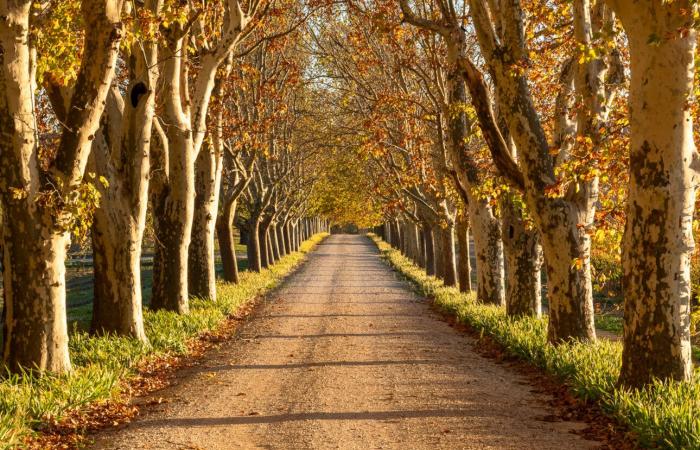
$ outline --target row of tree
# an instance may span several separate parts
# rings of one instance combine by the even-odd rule
[[[117,334],[147,341],[143,326],[141,272],[142,247],[147,233],[154,248],[151,307],[187,314],[189,297],[216,299],[215,272],[215,240],[217,236],[226,281],[239,281],[234,235],[236,226],[247,236],[249,269],[257,272],[298,248],[301,241],[329,227],[327,222],[315,217],[310,203],[321,153],[303,150],[307,86],[299,78],[306,61],[299,55],[303,22],[311,9],[298,2],[252,0],[202,1],[44,0],[0,3],[0,189],[3,217],[3,361],[9,370],[70,371],[66,309],[66,258],[70,240],[90,240],[94,264],[94,296],[92,332]]]
[[[384,215],[384,238],[446,283],[471,291],[468,229],[473,237],[478,301],[505,305],[510,315],[541,315],[541,271],[543,264],[547,283],[548,340],[555,345],[569,340],[596,340],[591,262],[592,240],[604,243],[612,255],[621,247],[625,329],[621,384],[640,387],[655,378],[687,380],[692,374],[690,335],[690,259],[694,246],[692,228],[698,165],[693,130],[697,5],[692,1],[575,0],[546,2],[525,0],[365,0],[345,2],[336,18],[328,18],[314,28],[312,47],[328,85],[327,107],[340,117],[327,132],[339,147],[352,148],[372,184],[375,211]]]

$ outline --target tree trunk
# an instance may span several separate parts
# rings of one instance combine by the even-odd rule
[[[13,205],[4,204],[3,279],[4,307],[3,312],[4,363],[11,372],[18,372],[24,369],[35,369],[39,371],[66,372],[71,369],[68,348],[65,287],[65,260],[69,237],[67,232],[50,232],[51,220],[48,213],[42,216],[30,213],[36,207],[20,201]]]
[[[563,214],[575,214],[569,207],[560,217],[559,226],[540,227],[541,239],[547,273],[547,292],[549,303],[549,315],[548,340],[554,344],[572,339],[587,340],[595,340],[594,316],[590,260],[590,237],[585,231],[578,228],[577,224],[588,223],[585,219],[573,219]],[[556,215],[550,215],[545,223],[550,223]]]
[[[687,101],[692,98],[696,32],[692,23],[697,6],[690,1],[637,3],[629,1],[614,2],[629,40],[631,61],[630,104],[630,174],[626,224],[622,249],[625,308],[624,344],[620,381],[623,385],[637,387],[650,383],[654,378],[663,379],[688,380],[693,376],[689,327],[690,323],[690,257],[694,247],[692,223],[699,162],[693,139],[693,121]],[[650,44],[650,36],[656,36],[658,41]]]
[[[469,230],[469,222],[467,218],[459,217],[456,228],[458,247],[458,260],[457,265],[459,287],[461,292],[471,292],[472,288],[471,279],[471,264],[470,253]]]
[[[100,204],[95,214],[92,227],[94,274],[93,280],[94,293],[91,329],[93,333],[111,333],[147,341],[143,325],[141,272],[140,261],[147,214],[151,139],[155,109],[155,87],[159,78],[158,65],[158,45],[154,40],[143,43],[141,52],[135,52],[130,61],[132,77],[127,90],[127,102],[115,88],[109,95],[103,117],[106,126],[97,135],[92,147],[92,157],[97,173],[108,180],[109,186],[97,185],[101,195]],[[145,2],[145,7],[157,15],[160,9],[160,2],[153,0]]]
[[[153,224],[155,239],[151,308],[168,310],[183,314],[189,311],[187,276],[188,251],[191,234],[192,219],[194,203],[194,182],[190,132],[171,126],[168,134],[163,129],[160,145],[152,146],[153,160],[152,175],[150,184]],[[164,150],[165,141],[171,149],[166,158]]]
[[[272,263],[270,259],[269,237],[267,231],[269,225],[264,219],[260,224],[258,233],[260,245],[260,249],[261,267],[265,268],[269,267]]]
[[[507,128],[519,152],[519,164],[523,177],[524,198],[540,232],[547,270],[549,313],[548,339],[552,344],[574,339],[595,340],[593,317],[592,288],[590,281],[590,232],[597,195],[597,178],[577,183],[577,192],[569,191],[565,197],[550,197],[547,190],[556,180],[555,168],[557,164],[529,89],[526,71],[518,72],[513,70],[513,62],[526,57],[527,51],[523,33],[508,33],[506,45],[497,43],[504,36],[497,36],[486,3],[470,0],[470,7],[482,54],[486,56],[496,93],[498,110],[507,123]],[[523,17],[520,2],[509,2],[502,5],[502,14],[512,22],[514,29],[522,25]],[[482,114],[488,105],[485,100]],[[556,157],[561,160],[566,154]],[[581,112],[587,114],[583,106]]]
[[[436,252],[439,263],[440,270],[438,271],[438,275],[443,281],[446,286],[455,286],[457,282],[456,264],[455,257],[454,227],[451,225],[444,229],[440,228],[437,229]]]
[[[401,244],[401,240],[399,228],[397,221],[392,219],[390,223],[390,234],[391,246],[396,249],[400,251]]]
[[[286,250],[287,254],[291,254],[295,251],[293,239],[293,228],[292,224],[290,220],[289,220],[284,224],[285,242]]]
[[[406,234],[407,228],[407,224],[405,220],[397,221],[397,228],[399,232],[400,238],[400,249],[403,254],[410,259],[410,256],[408,246],[408,242]]]
[[[494,217],[492,209],[482,201],[474,199],[469,204],[470,221],[474,239],[476,258],[477,286],[477,301],[490,304],[504,305],[505,297],[503,279],[503,255],[499,221]]]
[[[299,237],[299,223],[298,219],[290,226],[292,227],[291,231],[293,243],[293,251],[297,252],[298,251],[300,246]]]
[[[271,242],[272,255],[275,262],[281,258],[281,255],[279,243],[277,231],[277,225],[274,223],[272,223],[269,228],[269,234]]]
[[[258,217],[251,217],[248,223],[248,241],[247,246],[248,266],[248,270],[256,272],[260,272],[262,268],[262,254],[261,243],[259,238],[260,234],[260,222]]]
[[[502,227],[502,236],[504,252],[506,263],[506,311],[509,316],[541,316],[541,268],[543,260],[538,231],[534,229],[528,229],[524,220],[522,210],[509,197],[504,197],[501,203]]]
[[[406,247],[407,255],[415,264],[419,264],[420,259],[420,255],[419,234],[416,224],[410,221],[407,221],[404,226],[404,234],[406,241]]]
[[[196,194],[195,198],[191,240],[189,249],[188,272],[188,287],[190,296],[216,301],[215,233],[221,182],[223,154],[218,151],[214,144],[205,144],[195,163],[195,186]]]
[[[425,259],[425,251],[424,247],[425,245],[423,233],[421,228],[419,224],[414,224],[414,228],[416,244],[416,264],[425,269],[426,264]]]
[[[113,78],[122,33],[121,2],[116,0],[81,1],[81,15],[86,26],[79,72],[69,101],[60,105],[65,110],[56,113],[62,125],[54,157],[46,171],[43,166],[35,137],[37,132],[35,110],[37,56],[30,34],[31,1],[3,2],[0,29],[0,45],[2,56],[0,71],[0,179],[3,221],[3,315],[3,360],[8,371],[19,373],[26,370],[66,372],[70,370],[66,316],[65,276],[65,258],[70,236],[66,229],[74,217],[70,207],[58,204],[47,208],[41,204],[43,198],[77,199],[85,168]]]
[[[420,254],[419,259],[419,266],[425,270],[427,269],[426,255],[427,257],[426,246],[426,242],[424,230],[422,226],[418,228],[419,250]]]
[[[274,264],[277,260],[274,253],[274,243],[273,236],[271,232],[272,226],[268,224],[267,230],[265,233],[267,245],[268,257],[268,262],[270,266]]]
[[[285,234],[284,230],[285,228],[284,224],[279,224],[275,226],[275,231],[277,235],[277,239],[279,248],[279,253],[280,259],[288,254],[287,249],[287,244],[285,241]]]
[[[147,343],[143,323],[141,277],[141,245],[146,221],[132,216],[133,211],[125,211],[112,205],[103,204],[95,213],[92,231],[92,238],[94,273],[94,296],[91,329],[93,333],[111,333],[134,338]]]
[[[156,240],[153,268],[153,278],[151,308],[158,310],[163,309],[185,315],[189,310],[187,279],[188,248],[191,232],[190,228],[191,222],[182,215],[192,212],[177,209],[166,212],[166,200],[162,198],[162,202],[154,208],[154,228]]]
[[[424,246],[425,248],[426,274],[433,277],[436,273],[435,251],[432,226],[428,222],[424,222],[423,227],[423,239],[425,244]]]
[[[234,224],[234,220],[237,204],[236,200],[224,205],[222,213],[218,216],[216,224],[216,230],[223,267],[223,280],[232,283],[238,283],[239,279],[238,266],[235,247]]]
[[[181,104],[181,90],[187,87],[181,85],[181,66],[186,63],[181,59],[186,52],[183,48],[183,38],[179,37],[160,49],[164,60],[163,69],[163,131],[167,145],[167,153],[163,142],[158,150],[164,154],[158,162],[160,171],[156,177],[163,178],[155,184],[151,182],[154,225],[156,244],[154,263],[151,307],[155,309],[163,309],[183,314],[189,311],[188,293],[188,251],[191,237],[195,195],[194,166],[195,149],[190,120]]]

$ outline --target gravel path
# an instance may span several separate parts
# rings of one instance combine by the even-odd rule
[[[472,351],[474,340],[447,325],[382,262],[373,244],[363,236],[333,235],[320,245],[301,269],[284,284],[254,318],[244,326],[239,337],[214,350],[195,367],[180,372],[177,385],[155,394],[168,400],[160,409],[148,412],[124,429],[98,434],[94,448],[145,449],[458,449],[462,448],[571,449],[596,447],[595,443],[571,433],[586,424],[542,420],[555,412],[546,404],[547,396],[534,393],[526,378]]]

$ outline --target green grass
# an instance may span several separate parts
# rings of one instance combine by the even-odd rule
[[[144,310],[144,320],[149,346],[132,339],[113,336],[94,337],[87,334],[74,325],[70,340],[70,352],[74,370],[68,375],[45,375],[38,378],[28,373],[8,376],[0,384],[0,449],[9,449],[20,445],[24,437],[38,429],[48,421],[61,419],[68,412],[94,402],[115,398],[120,395],[121,382],[133,374],[137,365],[149,358],[168,355],[185,355],[188,350],[188,342],[205,332],[215,330],[230,315],[257,296],[273,288],[302,261],[305,255],[327,235],[318,234],[302,244],[300,251],[286,256],[273,266],[258,273],[244,271],[238,284],[217,283],[218,300],[214,302],[198,299],[191,300],[191,314],[181,315],[172,312]],[[85,311],[74,311],[79,315]]]
[[[623,333],[623,318],[619,316],[607,314],[600,314],[595,316],[595,320],[596,328],[613,333],[620,335]]]
[[[546,342],[547,319],[508,317],[502,307],[477,303],[473,295],[461,293],[455,288],[444,286],[440,280],[428,276],[401,253],[371,234],[385,258],[394,268],[412,282],[421,295],[432,298],[438,307],[480,332],[489,335],[509,353],[533,364],[558,377],[569,386],[573,393],[583,399],[598,402],[606,413],[627,425],[637,436],[642,446],[675,449],[700,449],[700,375],[692,382],[658,382],[646,389],[633,391],[620,389],[615,386],[621,363],[621,343],[603,340],[592,343],[575,342],[554,347]]]

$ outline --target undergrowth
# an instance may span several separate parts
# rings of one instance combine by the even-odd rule
[[[568,385],[574,394],[584,400],[596,401],[606,413],[629,427],[643,446],[673,449],[700,449],[700,375],[692,382],[658,382],[646,389],[632,391],[618,388],[616,383],[620,368],[622,347],[621,343],[607,340],[600,340],[594,343],[575,342],[554,347],[546,342],[547,320],[528,317],[518,318],[508,317],[502,307],[477,303],[473,294],[460,293],[458,289],[444,286],[440,279],[426,275],[424,271],[407,258],[374,235],[370,235],[391,265],[413,283],[421,295],[435,299],[434,303],[441,309],[479,332],[489,335],[509,353],[533,364],[556,376]]]
[[[185,355],[188,351],[188,343],[202,334],[217,329],[227,317],[257,296],[273,288],[302,261],[305,255],[327,235],[317,234],[302,244],[299,251],[286,256],[269,268],[259,272],[241,272],[239,284],[217,283],[217,302],[198,299],[191,300],[189,315],[179,315],[173,312],[144,310],[144,321],[149,345],[129,338],[110,336],[93,337],[75,328],[70,337],[70,356],[75,369],[69,374],[35,376],[29,373],[7,375],[0,385],[0,449],[16,448],[28,434],[41,429],[42,425],[51,421],[58,421],[68,413],[91,403],[116,398],[120,395],[121,382],[134,374],[137,366],[148,359],[171,355]]]

